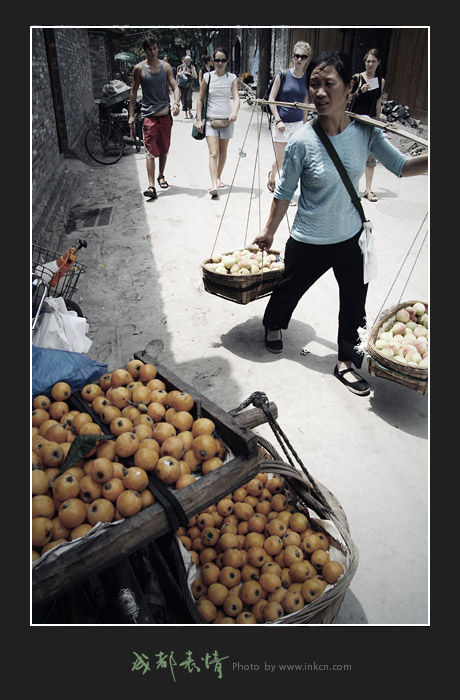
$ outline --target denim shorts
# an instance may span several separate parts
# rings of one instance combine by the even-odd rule
[[[206,137],[211,136],[216,136],[220,139],[228,139],[232,138],[234,130],[234,122],[230,122],[229,126],[223,129],[215,129],[211,127],[210,120],[206,118],[206,122],[205,133]]]

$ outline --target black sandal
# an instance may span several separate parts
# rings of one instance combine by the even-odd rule
[[[169,185],[165,179],[164,175],[160,175],[157,179],[159,185],[161,189],[166,189],[170,186]]]
[[[155,187],[151,186],[149,186],[147,190],[143,192],[144,196],[145,196],[151,199],[156,199],[157,197],[157,195]]]
[[[351,392],[361,396],[367,396],[370,392],[370,388],[368,384],[356,371],[351,368],[346,368],[343,370],[339,370],[336,364],[334,370],[334,374]],[[346,379],[344,375],[350,372],[354,374],[359,377],[359,381],[352,382]]]
[[[271,329],[265,328],[265,345],[268,350],[273,353],[279,354],[283,351],[283,347],[282,334],[281,329]],[[279,330],[280,335],[279,339],[273,340],[268,340],[267,336],[269,331],[275,331]]]

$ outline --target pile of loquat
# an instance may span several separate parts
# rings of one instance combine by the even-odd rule
[[[197,568],[197,574],[191,585],[191,594],[196,602],[197,609],[205,623],[220,624],[263,624],[277,621],[289,614],[297,612],[321,596],[328,584],[334,584],[344,572],[343,564],[332,559],[329,537],[317,529],[307,515],[289,502],[282,477],[261,471],[255,477],[191,519],[186,527],[179,528],[176,535],[189,554]]]
[[[157,376],[155,365],[132,359],[126,366],[101,376],[97,382],[87,384],[80,390],[80,396],[88,405],[88,411],[72,410],[68,402],[73,391],[65,381],[56,382],[49,395],[34,396],[32,404],[32,560],[36,559],[55,546],[82,536],[98,523],[112,522],[135,515],[156,500],[148,487],[150,471],[162,482],[176,489],[181,489],[194,482],[197,477],[219,468],[224,462],[228,448],[217,434],[214,422],[206,417],[197,417],[193,412],[195,401],[189,393],[178,390],[168,391],[165,382]],[[77,436],[105,435],[101,425],[108,426],[111,438],[98,440],[82,459],[67,468],[62,469],[70,447]]]

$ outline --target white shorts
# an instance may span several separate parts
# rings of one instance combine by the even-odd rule
[[[232,138],[234,130],[234,122],[230,122],[229,126],[223,129],[214,129],[211,125],[209,120],[207,118],[206,122],[205,133],[206,137],[211,136],[216,136],[220,139],[228,139]]]
[[[305,125],[303,121],[290,122],[285,123],[285,130],[282,132],[280,131],[274,121],[273,121],[271,126],[273,141],[283,143],[287,143],[292,135]]]

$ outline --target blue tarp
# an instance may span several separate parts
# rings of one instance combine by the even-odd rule
[[[49,395],[53,385],[60,381],[67,382],[73,391],[80,390],[86,384],[95,381],[102,375],[108,372],[108,366],[92,359],[83,354],[68,351],[42,348],[32,345],[32,397],[41,394]]]

